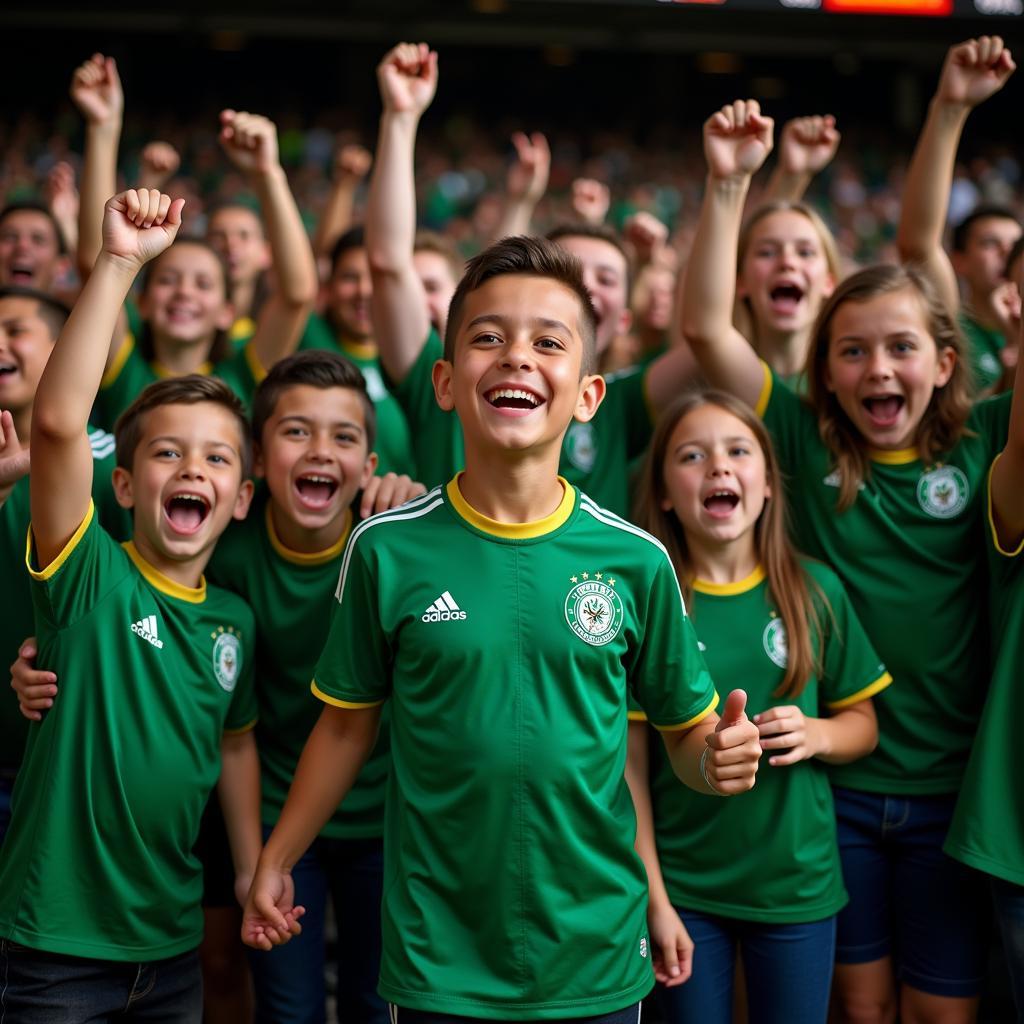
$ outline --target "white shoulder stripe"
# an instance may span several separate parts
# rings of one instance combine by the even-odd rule
[[[439,487],[426,495],[394,510],[373,516],[361,523],[352,533],[349,539],[343,556],[338,585],[334,595],[340,604],[355,542],[369,529],[376,526],[423,517],[431,512],[443,503]]]
[[[671,559],[663,544],[650,534],[609,512],[596,506],[591,499],[585,497],[581,502],[581,510],[586,512],[596,519],[604,524],[631,534],[648,542],[660,551],[668,563],[675,583],[683,615],[687,614],[685,603]]]

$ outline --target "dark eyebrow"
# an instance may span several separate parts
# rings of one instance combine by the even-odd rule
[[[172,443],[180,447],[185,447],[180,438],[170,435],[163,435],[152,439],[149,443],[149,447],[161,443]],[[213,440],[205,443],[212,447],[219,447],[226,448],[231,452],[236,453],[236,448],[232,445],[226,442]]]
[[[279,425],[285,424],[291,421],[295,421],[304,425],[309,425],[313,422],[311,418],[298,414],[292,414],[281,418]],[[332,429],[343,428],[351,428],[359,431],[363,431],[364,427],[353,421],[342,420],[331,423]]]
[[[488,323],[493,323],[504,327],[509,323],[509,319],[498,314],[485,314],[475,318],[465,325],[468,329]],[[530,320],[530,324],[546,328],[563,331],[568,334],[572,333],[570,328],[560,320],[541,317],[535,317]]]

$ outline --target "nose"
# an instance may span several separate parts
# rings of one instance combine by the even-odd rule
[[[779,263],[785,268],[795,268],[797,264],[796,250],[794,246],[787,244],[780,246],[779,253]]]
[[[205,479],[206,470],[204,458],[202,453],[197,451],[186,451],[183,456],[179,470],[179,476],[184,479],[193,480]]]
[[[872,349],[869,357],[868,372],[871,379],[878,380],[886,380],[891,378],[892,374],[892,370],[887,352],[881,345]]]
[[[528,369],[533,367],[534,359],[534,352],[530,339],[524,336],[512,338],[504,348],[499,365],[505,368],[513,368]]]

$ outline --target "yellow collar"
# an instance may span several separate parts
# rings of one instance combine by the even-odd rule
[[[920,454],[916,448],[907,448],[896,450],[889,450],[868,448],[868,456],[871,461],[884,465],[890,465],[894,466],[910,464],[920,459]]]
[[[187,587],[169,578],[154,567],[140,554],[132,541],[127,541],[122,546],[143,577],[156,589],[169,596],[195,604],[203,603],[206,598],[206,583],[205,576],[201,576],[200,585],[195,588]]]
[[[764,581],[766,574],[763,566],[758,565],[747,577],[739,581],[721,584],[699,579],[693,581],[692,588],[695,592],[717,596],[731,596],[741,594],[750,591]]]
[[[346,510],[343,530],[338,540],[329,547],[317,552],[299,552],[289,548],[282,542],[275,529],[271,509],[271,501],[268,500],[265,510],[265,522],[271,545],[276,553],[285,560],[293,564],[309,566],[320,565],[335,560],[343,551],[351,530],[352,520],[351,508]]]
[[[378,356],[378,347],[376,343],[371,341],[362,342],[344,339],[339,339],[339,345],[343,353],[351,356],[356,359],[369,360],[375,360]]]
[[[165,379],[178,377],[183,375],[175,373],[166,367],[154,360],[151,364],[151,368],[158,378]],[[213,372],[214,366],[210,361],[206,361],[193,372],[203,376],[208,376]]]
[[[482,532],[502,538],[520,540],[537,538],[552,532],[562,526],[571,515],[575,505],[575,491],[562,476],[557,478],[563,489],[563,496],[557,508],[549,515],[540,520],[526,523],[503,523],[485,516],[470,506],[460,491],[459,481],[463,473],[459,473],[448,484],[446,490],[447,496],[456,512],[471,525]]]

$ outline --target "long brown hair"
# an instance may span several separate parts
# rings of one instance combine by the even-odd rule
[[[953,349],[956,358],[952,375],[946,384],[935,388],[917,430],[914,443],[922,460],[931,463],[941,454],[950,450],[964,434],[973,399],[973,385],[965,360],[966,351],[959,329],[928,277],[914,266],[878,265],[860,271],[845,280],[825,303],[816,322],[805,373],[808,383],[808,399],[817,414],[821,438],[834,456],[840,479],[838,508],[841,512],[854,503],[860,484],[871,474],[866,442],[827,387],[826,378],[832,321],[839,307],[846,302],[867,302],[879,296],[911,290],[920,301],[927,329],[940,353],[945,348]]]
[[[688,605],[696,576],[681,522],[673,511],[662,508],[667,495],[664,468],[669,442],[679,422],[697,408],[713,404],[741,421],[751,432],[763,451],[771,495],[754,527],[756,552],[766,574],[769,589],[787,633],[788,658],[784,677],[774,696],[799,697],[811,675],[820,675],[823,651],[821,614],[818,605],[829,608],[824,594],[803,568],[787,534],[787,516],[782,475],[769,434],[753,410],[734,396],[718,390],[705,389],[685,394],[675,401],[659,418],[643,467],[634,518],[638,525],[657,538],[667,549]]]

